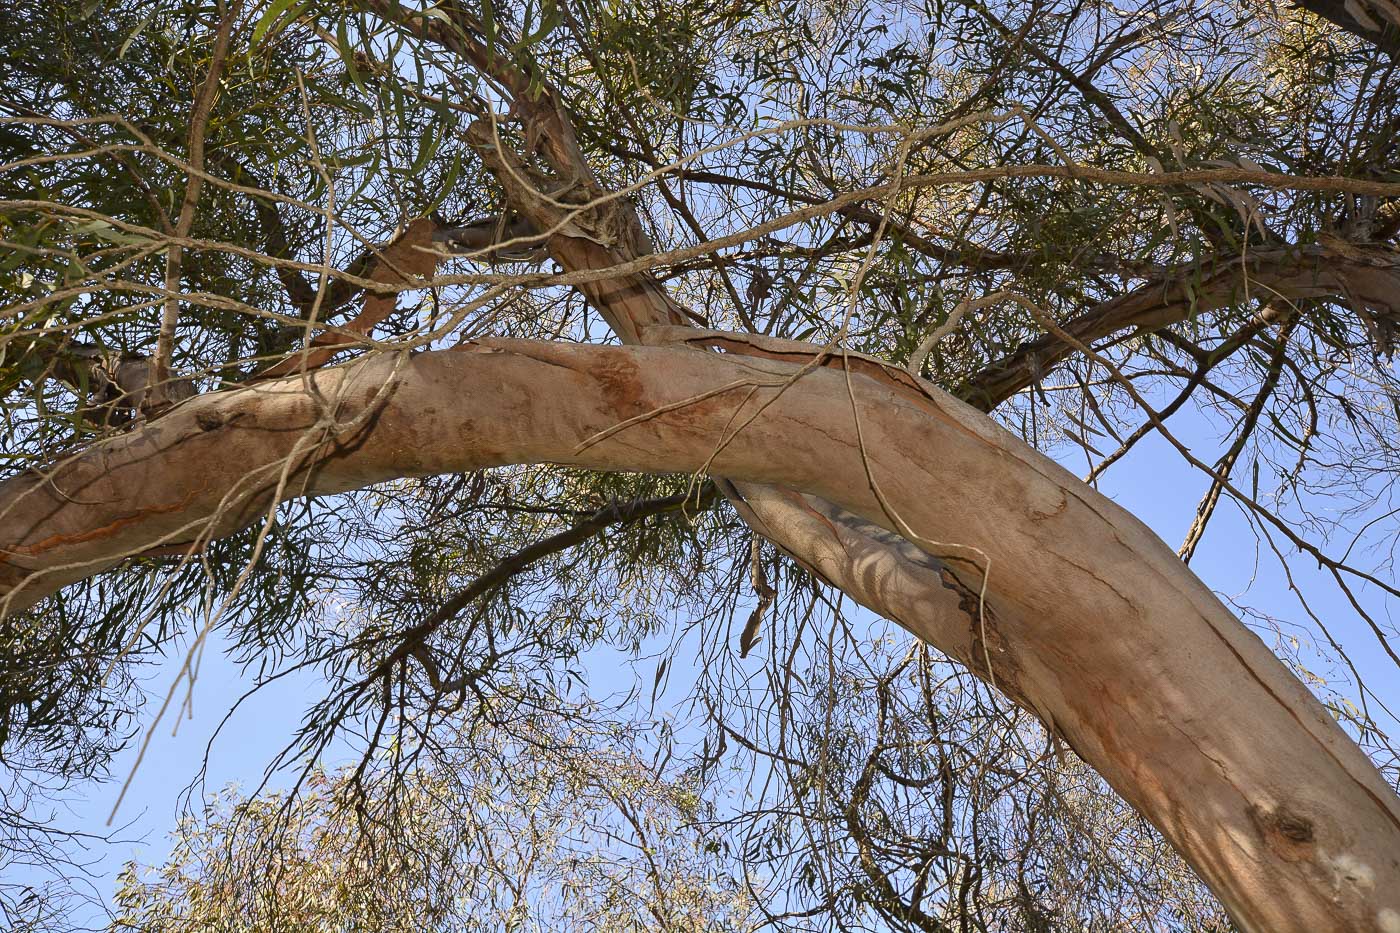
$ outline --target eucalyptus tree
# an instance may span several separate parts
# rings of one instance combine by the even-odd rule
[[[0,738],[23,773],[75,779],[99,773],[134,721],[133,670],[186,633],[190,650],[160,713],[193,691],[202,644],[219,628],[257,679],[314,668],[326,686],[283,757],[309,778],[317,755],[352,740],[363,757],[346,781],[366,800],[408,802],[419,765],[448,759],[460,729],[499,730],[564,708],[603,663],[657,656],[649,703],[581,708],[635,727],[674,677],[692,678],[686,722],[655,721],[656,777],[684,771],[735,841],[727,856],[763,923],[925,929],[1223,926],[1228,922],[1163,846],[1171,845],[1243,930],[1400,930],[1400,809],[1383,695],[1318,686],[1279,630],[1282,660],[1188,569],[1223,500],[1237,506],[1284,568],[1314,562],[1352,605],[1368,640],[1337,637],[1295,584],[1313,639],[1344,670],[1361,651],[1395,664],[1390,563],[1397,385],[1390,363],[1400,305],[1395,5],[1378,0],[1333,4],[866,2],[439,2],[87,2],[14,4],[5,11],[0,217],[6,450],[0,526],[5,672]],[[1150,436],[1201,473],[1208,487],[1176,552],[1094,486]],[[1218,456],[1201,455],[1173,430],[1190,413],[1221,426]],[[916,641],[862,635],[847,599],[904,628]],[[387,768],[404,793],[374,796],[367,777]]]

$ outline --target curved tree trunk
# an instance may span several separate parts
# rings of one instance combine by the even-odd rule
[[[276,498],[333,493],[400,476],[546,461],[604,469],[710,473],[809,492],[880,527],[853,536],[807,497],[772,512],[790,538],[820,534],[805,559],[834,582],[958,658],[1037,713],[1180,850],[1245,928],[1256,930],[1400,931],[1400,798],[1310,694],[1145,525],[979,413],[925,385],[918,394],[871,374],[684,349],[604,347],[495,341],[453,351],[373,358],[307,376],[314,396],[298,377],[195,399],[141,430],[98,444],[40,476],[22,476],[0,485],[0,590],[11,612],[134,554],[225,534],[259,519]],[[764,494],[743,505],[766,522]],[[922,546],[899,545],[889,531]]]

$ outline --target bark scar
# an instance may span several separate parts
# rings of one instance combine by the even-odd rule
[[[1316,841],[1316,833],[1313,821],[1292,809],[1286,804],[1281,804],[1271,809],[1267,809],[1255,803],[1248,808],[1248,813],[1266,844],[1282,859],[1293,862],[1312,857]]]

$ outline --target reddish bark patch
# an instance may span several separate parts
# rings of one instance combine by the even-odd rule
[[[191,491],[178,501],[161,506],[153,506],[123,515],[107,525],[81,532],[70,534],[54,534],[32,545],[15,545],[0,553],[0,564],[9,563],[14,556],[36,556],[56,548],[81,544],[114,536],[129,526],[143,522],[156,515],[183,511],[204,488],[198,488]]]
[[[610,407],[618,414],[627,417],[633,417],[652,410],[655,406],[645,402],[643,384],[639,368],[629,359],[620,354],[605,359],[589,369],[588,374],[598,382]]]

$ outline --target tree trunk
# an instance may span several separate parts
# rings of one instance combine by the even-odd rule
[[[805,496],[773,511],[788,537],[810,537],[809,564],[854,595],[956,657],[1038,714],[1181,851],[1246,930],[1400,931],[1400,799],[1320,704],[1148,528],[980,413],[927,386],[901,387],[864,364],[857,372],[695,350],[492,341],[453,351],[371,359],[308,375],[322,399],[306,393],[301,376],[195,399],[140,430],[96,445],[44,473],[0,484],[0,592],[12,612],[136,553],[209,539],[257,521],[275,500],[347,490],[396,477],[546,460],[604,470],[699,471],[811,493],[880,527],[856,535]],[[762,522],[770,491],[743,503]]]

